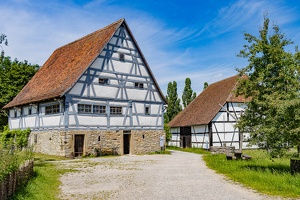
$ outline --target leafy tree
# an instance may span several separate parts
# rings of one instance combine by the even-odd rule
[[[1,52],[1,56],[4,56],[4,51],[1,45],[3,42],[4,44],[4,45],[8,46],[8,41],[6,37],[8,37],[6,35],[2,34],[0,34],[0,46],[2,50]]]
[[[204,88],[202,89],[206,89],[208,87],[208,83],[206,81],[204,84]]]
[[[10,57],[0,56],[0,109],[1,109],[15,97],[18,93],[33,76],[37,70],[39,66],[37,65],[32,65],[27,62],[28,61],[20,62],[16,59],[13,61],[11,61]],[[1,110],[0,115],[0,132],[3,128],[3,126],[7,124],[7,113],[3,110]]]
[[[273,32],[269,36],[269,19],[264,15],[264,23],[257,37],[247,33],[244,34],[246,42],[248,42],[240,52],[239,56],[248,59],[249,64],[244,68],[238,70],[240,74],[239,85],[236,92],[237,95],[243,95],[250,99],[247,103],[247,108],[238,123],[238,127],[244,132],[250,132],[250,144],[255,144],[262,148],[267,149],[272,157],[283,155],[283,154],[289,147],[300,146],[300,100],[299,96],[300,86],[299,75],[300,65],[300,54],[297,50],[295,53],[286,52],[284,48],[289,45],[294,43],[285,37],[276,24],[272,26]]]
[[[181,105],[180,104],[180,99],[178,98],[177,89],[177,83],[174,81],[168,83],[167,94],[166,99],[168,103],[168,105],[166,113],[164,115],[164,127],[166,134],[166,139],[168,142],[171,137],[170,133],[169,128],[167,125],[182,109]]]
[[[193,92],[192,88],[191,87],[191,82],[190,78],[186,78],[185,83],[185,85],[182,97],[183,104],[184,108],[193,101],[196,97],[196,92]]]

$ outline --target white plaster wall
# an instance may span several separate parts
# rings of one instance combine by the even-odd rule
[[[56,115],[45,115],[41,118],[40,119],[40,124],[43,126],[56,126],[60,125],[61,120],[61,116],[58,114]]]
[[[116,116],[118,115],[114,116],[115,115],[112,116],[111,114],[110,121],[110,126],[122,126],[123,124],[124,116]]]
[[[177,133],[180,134],[180,128],[176,127],[174,128],[173,126],[171,129],[170,127],[170,132],[173,134]]]
[[[88,126],[107,126],[107,117],[105,116],[88,115],[78,115],[78,119],[79,125]],[[70,117],[69,119],[69,123],[76,124],[75,118],[74,117]]]
[[[31,116],[27,116],[23,118],[23,126],[24,128],[28,128],[28,127],[30,128],[35,127],[36,116],[30,115]]]
[[[197,126],[192,126],[191,128],[191,132],[194,133],[201,133],[208,132],[208,126],[206,125],[199,125]]]
[[[20,120],[19,118],[10,118],[9,122],[10,128],[11,129],[15,129],[19,128],[19,124]]]
[[[212,121],[225,121],[223,120],[227,121],[227,113],[225,112],[218,112],[216,116],[214,117]]]
[[[143,126],[151,126],[156,125],[157,117],[145,116],[141,116],[139,117],[140,123],[140,125]]]
[[[213,132],[218,132],[216,131],[221,132],[230,131],[234,131],[234,127],[235,123],[225,122],[227,123],[214,123],[216,124],[212,125],[212,128]],[[217,127],[217,131],[216,129]]]

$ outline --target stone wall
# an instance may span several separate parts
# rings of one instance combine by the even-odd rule
[[[225,153],[234,152],[235,148],[235,146],[222,146],[224,147],[216,146],[211,146],[210,148],[210,152],[213,153],[217,153],[219,154],[222,153],[220,154]]]
[[[124,154],[123,135],[123,130],[72,130],[66,131],[52,130],[54,131],[49,130],[49,131],[36,132],[32,132],[29,137],[29,144],[33,146],[35,152],[39,152],[45,154],[62,156],[69,157],[74,157],[74,143],[75,135],[84,135],[84,148],[83,153],[84,155],[93,154],[95,148],[98,152],[98,153],[102,155],[107,154],[116,154],[120,155]],[[165,139],[165,134],[163,130],[132,130],[130,133],[130,154],[143,154],[160,150],[160,138],[162,135]]]

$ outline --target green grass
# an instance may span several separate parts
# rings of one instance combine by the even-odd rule
[[[252,156],[252,159],[247,161],[245,160],[226,160],[226,156],[222,154],[208,155],[203,157],[208,167],[217,171],[217,172],[225,175],[231,179],[253,189],[257,191],[268,195],[285,197],[298,198],[300,197],[300,174],[294,176],[290,174],[290,159],[289,157],[273,159],[271,160],[268,156],[266,152],[262,150],[244,150],[243,153],[246,153]]]
[[[58,196],[60,192],[59,186],[61,183],[59,180],[60,175],[70,171],[65,169],[60,169],[56,164],[48,161],[56,161],[66,159],[62,157],[44,155],[40,154],[36,154],[34,157],[35,162],[34,163],[34,176],[28,183],[26,187],[20,188],[17,192],[11,199],[22,200],[39,200],[43,199],[52,200],[58,199]]]
[[[210,152],[204,149],[200,148],[183,148],[172,146],[168,146],[167,149],[170,150],[177,150],[187,152],[199,154],[210,154]]]
[[[288,155],[283,158],[270,159],[266,152],[262,150],[243,150],[243,153],[250,155],[253,158],[250,160],[226,160],[226,156],[223,154],[207,154],[203,156],[204,161],[208,167],[236,182],[240,183],[245,186],[253,189],[261,193],[273,196],[292,198],[300,198],[300,174],[294,175],[290,175],[290,156]],[[180,149],[182,148],[175,148],[175,150],[182,150],[187,152],[191,152],[200,154],[204,150],[199,150],[194,148]]]

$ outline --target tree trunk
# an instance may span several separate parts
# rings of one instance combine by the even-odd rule
[[[292,158],[291,157],[290,164],[290,170],[292,175],[296,173],[300,173],[300,159]]]

